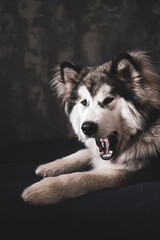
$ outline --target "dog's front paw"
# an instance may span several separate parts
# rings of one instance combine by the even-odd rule
[[[55,176],[59,175],[61,172],[60,173],[59,169],[57,165],[59,164],[55,164],[59,161],[55,161],[50,163],[39,165],[41,166],[38,166],[35,172],[37,176],[38,175],[44,177],[48,177]]]
[[[56,178],[48,177],[50,178],[45,178],[42,180],[32,185],[24,190],[21,196],[25,202],[27,202],[32,205],[44,205],[53,204],[58,202],[63,198],[62,193],[59,188],[62,188],[57,183]]]
[[[36,170],[35,171],[36,175],[42,176],[43,177],[52,176],[53,175],[52,171],[53,170],[47,167],[48,165],[49,164],[44,164],[39,166],[38,166]]]

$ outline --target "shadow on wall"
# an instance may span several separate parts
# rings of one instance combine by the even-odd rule
[[[0,42],[1,46],[0,53],[0,72],[1,120],[1,146],[11,142],[21,141],[44,140],[63,138],[67,138],[69,130],[68,124],[65,115],[59,106],[57,100],[53,95],[49,88],[48,84],[52,76],[52,72],[53,66],[64,60],[68,60],[77,61],[84,65],[98,65],[108,60],[120,52],[126,50],[140,49],[149,51],[157,66],[160,66],[160,1],[138,1],[120,0],[116,1],[92,0],[84,1],[76,0],[53,0],[42,1],[28,0],[18,1],[2,0],[0,4],[1,22],[0,32],[1,36]]]

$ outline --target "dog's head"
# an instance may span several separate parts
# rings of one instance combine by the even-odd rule
[[[101,158],[105,160],[113,158],[117,152],[125,148],[127,141],[146,129],[155,118],[155,114],[160,107],[160,85],[159,78],[153,69],[147,56],[141,52],[133,52],[129,53],[123,53],[111,61],[97,67],[83,67],[79,65],[68,62],[64,62],[56,68],[56,73],[50,85],[56,87],[58,95],[62,100],[65,106],[65,110],[70,120],[74,130],[80,140],[85,141],[90,138],[94,138],[100,150]]]

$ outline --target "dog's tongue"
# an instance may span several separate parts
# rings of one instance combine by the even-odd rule
[[[96,140],[96,142],[98,146],[100,151],[100,155],[103,160],[108,160],[112,157],[113,153],[113,150],[110,149],[110,142],[108,138],[103,138]]]

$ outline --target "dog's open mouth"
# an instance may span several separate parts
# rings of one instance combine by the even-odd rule
[[[112,133],[108,136],[105,138],[96,139],[96,143],[99,148],[101,158],[104,160],[108,160],[112,158],[115,155],[117,146],[117,132],[114,132]]]

